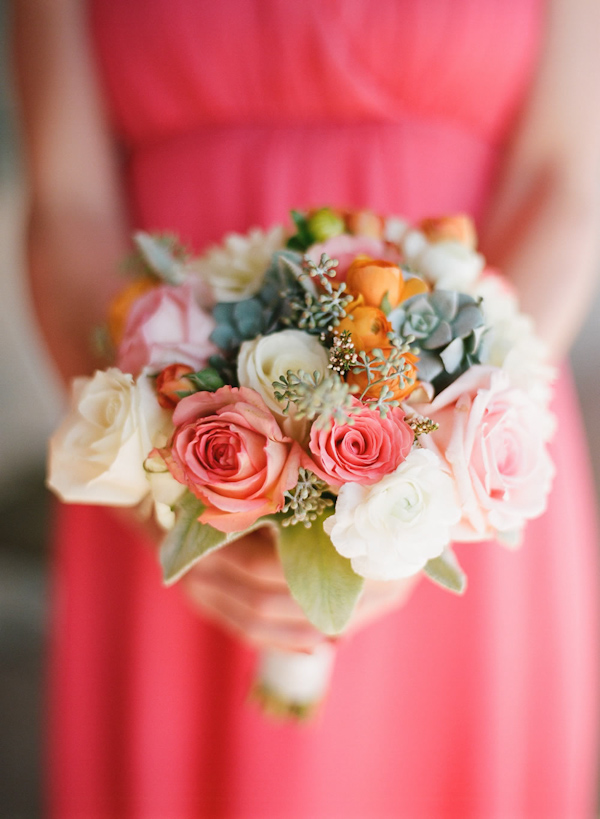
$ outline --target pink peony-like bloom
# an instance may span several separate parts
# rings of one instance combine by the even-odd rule
[[[159,451],[173,476],[188,487],[207,507],[198,520],[224,532],[240,531],[255,523],[260,517],[280,511],[284,504],[284,492],[297,484],[301,453],[298,443],[283,435],[275,419],[258,394],[252,388],[224,386],[213,393],[203,391],[185,398],[176,407],[173,419],[176,428],[169,448]]]
[[[186,364],[197,370],[206,366],[209,356],[217,351],[208,339],[215,326],[214,319],[202,310],[198,303],[193,282],[187,281],[180,286],[164,285],[152,289],[137,299],[131,309],[126,322],[123,339],[118,349],[118,365],[121,370],[136,375],[147,365],[160,369],[170,364],[177,363]]]
[[[439,430],[420,439],[423,446],[432,450],[445,459],[453,474],[463,513],[462,521],[452,533],[455,540],[485,539],[499,532],[510,535],[520,530],[526,521],[543,513],[555,470],[545,445],[544,425],[540,424],[538,407],[524,391],[511,386],[506,372],[492,367],[474,366],[438,395],[431,404],[414,407],[418,412],[429,416],[439,424]]]
[[[333,424],[328,431],[312,427],[309,444],[314,463],[310,467],[317,475],[330,484],[338,486],[351,482],[363,485],[374,484],[393,471],[404,461],[411,450],[415,435],[404,419],[404,412],[399,408],[390,409],[385,418],[381,418],[379,412],[363,406],[359,414],[354,416],[354,424]]]
[[[374,259],[385,260],[397,264],[400,259],[399,251],[395,246],[388,242],[370,237],[342,234],[320,243],[312,245],[307,252],[307,256],[316,263],[320,262],[321,254],[326,253],[330,258],[338,260],[335,281],[344,282],[350,266],[357,256],[363,255]]]

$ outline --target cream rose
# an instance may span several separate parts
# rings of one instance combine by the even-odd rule
[[[282,426],[285,432],[296,439],[302,439],[307,426],[306,420],[294,421],[293,414],[293,405],[285,415],[283,411],[285,405],[275,398],[273,383],[290,370],[295,372],[302,370],[311,374],[316,371],[322,374],[327,374],[329,360],[326,350],[314,336],[299,330],[286,330],[244,342],[241,346],[238,358],[238,378],[240,385],[254,389],[260,396]]]
[[[452,478],[444,471],[443,462],[431,452],[415,448],[397,469],[372,486],[365,486],[355,483],[344,484],[339,491],[334,515],[324,521],[324,529],[330,535],[333,545],[340,554],[351,559],[352,568],[358,575],[377,580],[390,580],[413,575],[422,569],[429,560],[440,555],[450,540],[450,529],[461,518]]]
[[[244,235],[233,233],[227,235],[222,245],[213,246],[189,268],[209,284],[217,301],[224,302],[237,302],[251,297],[259,290],[274,253],[285,247],[285,233],[283,227],[279,226],[267,231],[254,228]]]
[[[145,458],[170,424],[170,414],[159,407],[149,378],[143,374],[136,383],[132,376],[114,368],[104,371],[97,371],[92,378],[77,378],[73,384],[70,412],[50,441],[48,486],[66,502],[127,506],[138,504],[151,490],[144,464]]]

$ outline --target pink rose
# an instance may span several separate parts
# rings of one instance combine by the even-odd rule
[[[554,471],[546,446],[537,406],[523,390],[511,387],[506,372],[492,367],[474,366],[438,395],[432,403],[415,407],[417,412],[427,415],[439,423],[439,430],[420,439],[423,446],[433,450],[446,460],[454,477],[464,516],[452,536],[457,540],[485,539],[501,531],[509,534],[521,529],[526,520],[539,516],[544,510]]]
[[[338,265],[336,269],[336,281],[345,281],[347,272],[352,262],[360,255],[364,255],[374,259],[386,260],[397,264],[400,259],[399,250],[389,242],[369,237],[343,234],[320,243],[312,245],[307,252],[307,256],[316,263],[320,262],[321,254],[325,253],[331,258],[338,259]]]
[[[122,371],[136,375],[146,366],[153,366],[159,369],[174,363],[186,364],[198,370],[206,366],[209,356],[217,351],[208,339],[215,326],[213,318],[203,311],[197,302],[193,282],[186,282],[180,286],[163,285],[152,289],[136,300],[129,313],[125,327],[124,336],[118,351],[118,366]]]
[[[310,468],[327,483],[338,486],[350,482],[367,485],[376,483],[384,476],[394,471],[404,461],[411,450],[415,434],[405,421],[403,411],[397,408],[390,410],[385,418],[381,418],[378,411],[363,407],[352,425],[334,423],[328,431],[312,427],[309,444],[314,463]]]
[[[198,520],[224,532],[235,532],[247,528],[263,516],[279,511],[284,506],[284,492],[297,484],[301,450],[296,442],[283,435],[276,421],[258,394],[253,389],[224,386],[213,393],[202,391],[185,398],[176,407],[173,419],[176,428],[169,448],[160,451],[172,475],[191,490],[207,507]]]

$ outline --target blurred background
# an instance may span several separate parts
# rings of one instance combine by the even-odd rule
[[[46,533],[51,504],[43,484],[46,438],[59,417],[64,399],[38,334],[28,302],[22,246],[22,216],[25,195],[18,132],[13,103],[8,50],[8,25],[6,5],[0,4],[0,400],[2,423],[0,429],[0,818],[5,819],[41,816],[41,773],[40,754],[43,738],[43,684],[48,597],[49,558]],[[599,295],[574,348],[572,362],[584,415],[597,487],[600,483],[600,427],[598,423],[600,402],[600,299]]]

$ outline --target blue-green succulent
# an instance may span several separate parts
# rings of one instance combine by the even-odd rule
[[[487,335],[484,317],[478,301],[468,295],[453,291],[437,290],[430,293],[416,295],[400,305],[388,317],[394,331],[403,338],[414,337],[414,346],[419,348],[418,376],[420,380],[431,383],[437,393],[446,387],[474,364],[485,363],[488,354]]]

